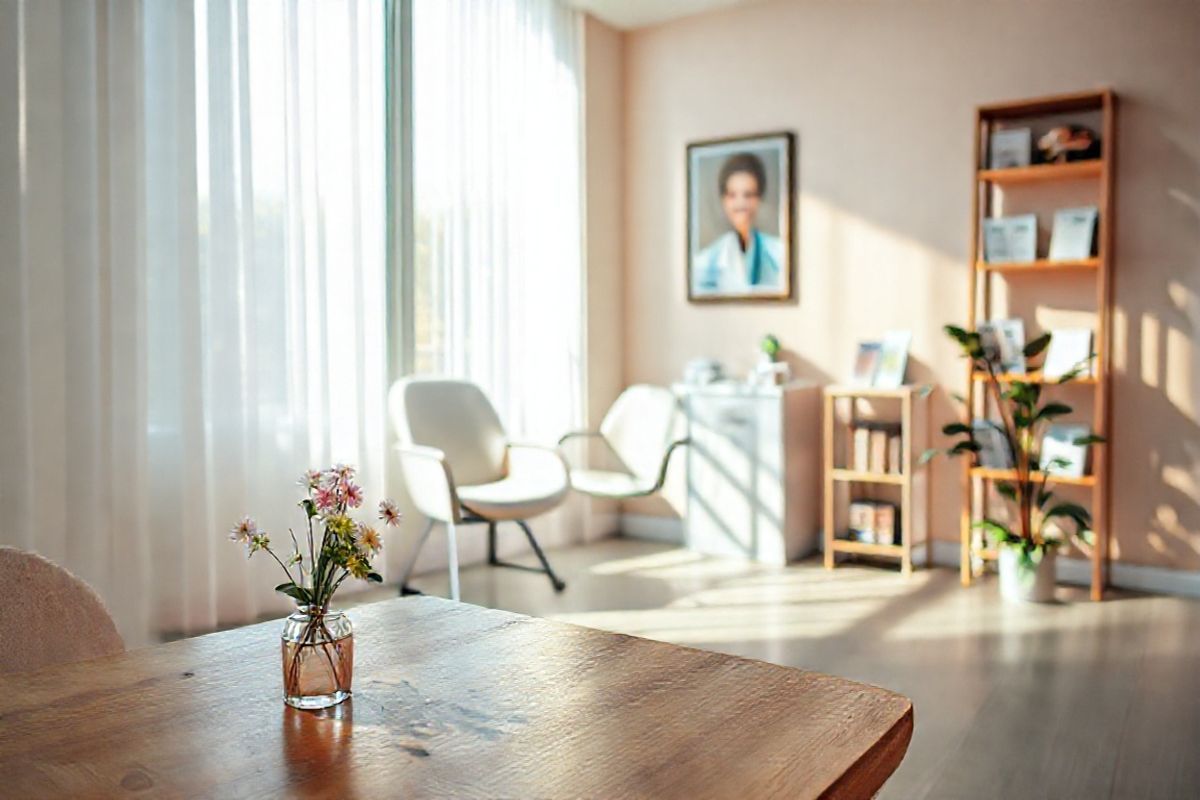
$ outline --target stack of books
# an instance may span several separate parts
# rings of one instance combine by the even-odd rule
[[[851,540],[867,543],[892,545],[898,542],[899,536],[897,526],[899,519],[896,505],[885,501],[860,499],[852,501],[849,508],[849,536]]]
[[[857,421],[851,425],[851,450],[848,461],[851,469],[858,472],[888,474],[899,474],[903,473],[902,442],[900,425],[893,423],[869,422]]]

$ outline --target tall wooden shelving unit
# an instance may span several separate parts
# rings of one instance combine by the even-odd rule
[[[1091,555],[1091,599],[1100,601],[1108,583],[1110,510],[1111,418],[1110,355],[1114,221],[1115,135],[1116,96],[1110,89],[1091,92],[1053,96],[978,107],[974,126],[976,140],[972,195],[972,255],[969,280],[968,329],[975,330],[979,319],[991,319],[992,283],[997,275],[1026,284],[1039,276],[1064,275],[1094,283],[1096,318],[1092,377],[1080,379],[1056,391],[1085,391],[1074,385],[1090,386],[1094,394],[1092,429],[1110,442],[1092,448],[1092,472],[1080,478],[1055,478],[1056,483],[1090,487],[1094,538]],[[984,262],[980,223],[992,213],[996,191],[1011,186],[1084,180],[1096,181],[1098,215],[1097,256],[1080,260],[1054,261],[1039,258],[1033,262],[1002,264]],[[1085,161],[996,169],[988,168],[989,139],[997,125],[1024,119],[1067,116],[1084,112],[1100,112],[1101,157]],[[988,482],[1014,478],[1014,471],[984,469],[967,460],[962,473],[963,501],[961,520],[961,580],[968,586],[976,574],[974,564],[996,558],[994,550],[973,546],[973,512],[978,498],[986,511]],[[968,373],[966,394],[967,424],[987,408],[986,394],[979,390],[985,375]],[[1029,382],[1042,380],[1038,374],[1009,377]]]

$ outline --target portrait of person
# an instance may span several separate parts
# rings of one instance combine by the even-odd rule
[[[755,137],[693,144],[688,147],[689,214],[688,219],[688,287],[690,300],[787,299],[791,294],[791,229],[793,136],[786,133]]]

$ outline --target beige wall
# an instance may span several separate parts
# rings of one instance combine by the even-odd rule
[[[587,365],[586,369],[585,416],[588,426],[594,430],[624,385],[622,360],[624,335],[622,311],[623,274],[622,263],[624,183],[622,179],[624,156],[624,106],[623,85],[624,39],[620,32],[589,16],[585,18],[585,74],[584,97],[586,172],[585,312]],[[617,530],[617,506],[611,502],[589,501],[592,507],[588,516],[588,540]]]
[[[757,337],[772,331],[782,339],[795,372],[822,381],[844,381],[857,343],[896,327],[914,332],[909,379],[962,389],[962,367],[939,327],[965,321],[973,107],[980,103],[1109,85],[1120,94],[1114,410],[1115,537],[1120,560],[1200,569],[1200,171],[1200,2],[1046,2],[795,0],[708,14],[625,34],[622,67],[625,137],[603,146],[594,140],[617,114],[606,82],[603,101],[590,97],[589,156],[589,288],[609,294],[619,278],[600,274],[598,263],[613,258],[613,242],[624,240],[623,344],[604,337],[597,317],[589,318],[590,358],[606,365],[620,345],[623,381],[668,383],[694,356],[715,356],[739,372],[750,366]],[[705,307],[687,304],[684,289],[685,240],[684,149],[691,140],[783,129],[798,136],[798,297],[788,304]],[[935,468],[935,536],[957,539],[958,470],[943,463]],[[587,46],[599,41],[610,59],[622,48],[592,22]],[[941,389],[933,399],[938,423],[953,415],[952,403]],[[612,394],[610,370],[591,386],[596,397]],[[613,191],[624,197],[624,220],[611,219]],[[615,158],[624,163],[623,187],[608,171]],[[1066,283],[1054,290],[1059,298],[1080,290]]]

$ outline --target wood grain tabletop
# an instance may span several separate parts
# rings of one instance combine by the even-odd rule
[[[357,627],[353,699],[325,712],[298,711],[282,704],[278,621],[24,674],[0,676],[0,795],[7,797],[595,797],[711,797],[870,798],[898,766],[909,744],[913,723],[912,703],[895,693],[832,676],[426,597],[412,597],[359,606],[348,613]]]

